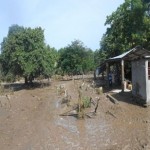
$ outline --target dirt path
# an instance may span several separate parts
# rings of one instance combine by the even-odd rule
[[[97,115],[91,119],[77,120],[76,118],[68,116],[69,117],[60,117],[59,114],[61,108],[59,102],[59,100],[62,98],[57,96],[56,86],[64,83],[69,92],[73,99],[77,99],[77,91],[75,88],[73,81],[62,81],[60,82],[53,82],[51,86],[43,88],[31,89],[29,90],[25,89],[18,91],[14,92],[14,94],[10,95],[10,104],[6,96],[1,96],[0,117],[0,150],[135,150],[150,149],[149,145],[150,139],[150,108],[145,108],[132,104],[126,103],[128,102],[119,101],[119,105],[115,105],[107,99],[105,95],[100,96],[100,103],[97,111]],[[94,97],[99,95],[93,93],[93,90],[86,91],[89,95]]]

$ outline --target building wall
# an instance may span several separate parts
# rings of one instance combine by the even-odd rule
[[[150,61],[150,60],[146,60],[146,64],[145,62],[146,68],[146,94],[147,92],[146,96],[146,100],[149,105],[150,103],[150,80],[148,78],[148,61]]]
[[[147,94],[146,83],[146,74],[147,76],[146,71],[145,61],[146,60],[142,59],[137,61],[132,61],[132,83],[133,87],[132,92],[133,95],[138,97],[146,101],[147,97],[146,92]]]

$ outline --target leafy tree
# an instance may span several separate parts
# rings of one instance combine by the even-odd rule
[[[105,51],[101,50],[96,50],[94,53],[94,62],[95,68],[101,64],[106,58],[107,56]]]
[[[56,49],[54,48],[50,48],[49,44],[48,46],[47,44],[45,54],[46,60],[45,58],[46,62],[45,64],[44,62],[45,66],[44,65],[45,70],[43,72],[44,75],[49,77],[53,75],[54,74],[55,74],[57,67],[58,57],[58,53]]]
[[[49,48],[47,48],[44,42],[44,30],[40,27],[33,29],[29,28],[25,28],[17,25],[12,25],[9,29],[7,37],[4,38],[2,43],[1,44],[1,49],[2,51],[0,59],[2,67],[2,70],[5,76],[6,75],[11,73],[15,76],[23,76],[25,79],[25,83],[28,83],[29,80],[32,84],[32,80],[36,77],[40,75],[45,75],[49,76],[54,66],[54,62],[52,54]]]
[[[94,65],[94,59],[93,51],[85,47],[81,41],[77,40],[73,41],[71,44],[66,47],[59,50],[59,55],[58,68],[62,68],[61,69],[63,73],[72,74],[80,74],[85,73],[93,69]]]
[[[93,71],[95,67],[94,64],[94,52],[90,49],[87,48],[85,51],[85,58],[83,60],[83,64],[82,68],[83,66],[83,71],[84,73],[88,73],[89,71]]]
[[[107,17],[105,25],[109,26],[108,27],[106,32],[101,40],[101,51],[106,52],[107,56],[108,57],[106,58],[115,56],[120,54],[138,45],[142,45],[144,47],[148,49],[150,49],[150,18],[147,13],[148,3],[142,0],[125,0],[125,2],[117,8],[117,10]]]

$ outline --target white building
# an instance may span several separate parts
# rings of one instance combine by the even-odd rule
[[[111,58],[107,60],[106,61],[106,70],[108,70],[107,73],[109,72],[109,64],[111,64],[113,62],[118,62],[119,60],[121,67],[121,75],[122,87],[122,91],[124,91],[124,80],[125,82],[124,73],[124,63],[125,61],[129,61],[131,62],[132,70],[131,68],[132,76],[132,93],[136,100],[141,103],[143,104],[150,105],[150,51],[147,50],[139,46],[136,47],[132,49],[127,52],[115,57]]]
[[[145,58],[140,58],[136,60],[132,61],[132,84],[133,88],[132,90],[132,94],[138,98],[142,101],[143,99],[143,102],[149,105],[150,103],[150,57],[148,56],[143,57]]]

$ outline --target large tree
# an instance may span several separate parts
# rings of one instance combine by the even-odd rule
[[[150,49],[150,17],[148,13],[148,5],[150,4],[146,3],[150,0],[145,1],[143,0],[125,0],[125,2],[117,8],[117,10],[107,17],[105,25],[109,26],[108,27],[106,32],[101,40],[101,51],[105,51],[107,55],[107,58],[115,56],[120,54],[138,45],[140,45],[144,47],[145,48]]]
[[[28,83],[28,81],[32,82],[32,80],[36,77],[40,75],[47,75],[49,76],[51,72],[54,65],[54,61],[52,55],[51,57],[51,52],[49,48],[47,48],[44,42],[44,30],[40,27],[33,29],[29,28],[25,28],[17,25],[12,25],[9,29],[7,37],[4,38],[2,43],[1,44],[1,63],[4,76],[10,73],[14,75],[15,76],[22,76],[25,78],[25,82]]]
[[[78,40],[76,40],[71,43],[71,44],[66,47],[59,50],[59,58],[58,67],[61,68],[62,72],[68,74],[79,74],[85,73],[91,70],[93,70],[94,66],[94,55],[93,51],[88,48],[86,48],[82,42]]]

